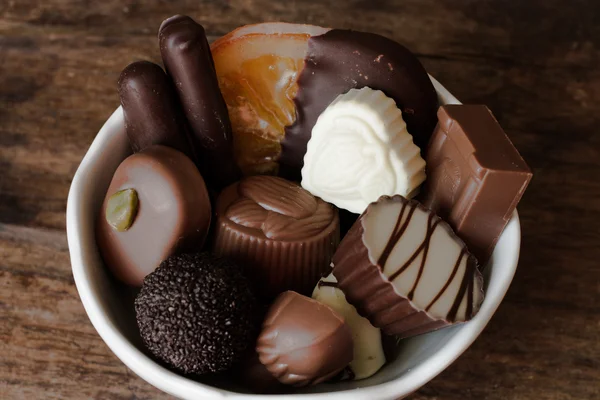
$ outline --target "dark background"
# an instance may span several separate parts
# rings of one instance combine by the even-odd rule
[[[213,39],[240,25],[271,20],[299,22],[371,31],[396,39],[414,51],[429,71],[463,102],[488,104],[536,174],[520,205],[523,239],[520,265],[508,295],[483,335],[460,359],[411,399],[600,399],[600,227],[600,1],[537,0],[533,1],[338,0],[282,1],[253,0],[209,1],[150,1],[0,0],[0,397],[15,399],[164,399],[169,398],[132,374],[105,346],[87,319],[72,280],[65,231],[65,205],[71,178],[99,128],[117,106],[116,80],[121,69],[136,59],[159,60],[156,33],[161,20],[175,13],[189,14],[203,24]]]

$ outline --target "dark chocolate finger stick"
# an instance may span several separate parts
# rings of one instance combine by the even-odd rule
[[[126,133],[133,151],[138,152],[153,145],[165,145],[180,151],[194,159],[192,150],[186,134],[184,117],[178,106],[178,101],[176,93],[168,77],[160,66],[148,61],[138,61],[129,65],[122,71],[118,81],[118,90],[124,114]]]
[[[203,27],[187,16],[174,16],[164,21],[159,30],[159,38],[161,54],[168,74],[172,77],[191,130],[191,138],[200,160],[202,174],[213,188],[222,188],[236,181],[241,174],[234,160],[232,131],[226,104],[220,91],[212,57]]]

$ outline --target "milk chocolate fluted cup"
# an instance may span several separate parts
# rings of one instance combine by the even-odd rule
[[[259,293],[266,298],[273,298],[278,294],[287,290],[293,290],[299,293],[309,295],[321,276],[329,270],[331,258],[339,242],[339,216],[333,206],[313,196],[298,185],[280,178],[267,176],[256,176],[247,178],[226,188],[218,198],[216,208],[217,219],[213,249],[216,254],[236,260],[245,267],[249,277],[253,279]]]

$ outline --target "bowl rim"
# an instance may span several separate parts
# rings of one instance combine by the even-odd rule
[[[416,391],[442,372],[465,351],[469,348],[486,326],[499,306],[509,287],[516,271],[520,250],[521,233],[518,213],[516,209],[505,231],[512,230],[512,246],[516,249],[510,256],[504,267],[511,268],[503,272],[504,279],[498,283],[497,294],[494,298],[486,297],[476,317],[461,327],[461,333],[452,336],[444,346],[418,366],[404,373],[401,379],[393,379],[384,383],[356,389],[317,393],[305,393],[278,395],[245,394],[218,388],[191,380],[177,374],[159,365],[136,347],[124,336],[108,317],[99,301],[98,289],[92,284],[87,266],[94,263],[90,250],[84,251],[86,241],[81,239],[95,234],[84,227],[81,222],[85,213],[85,189],[87,175],[101,160],[104,153],[110,149],[112,133],[118,125],[123,123],[123,110],[119,106],[101,128],[80,164],[72,181],[68,196],[66,217],[67,225],[67,236],[73,276],[82,303],[90,321],[100,336],[113,353],[130,369],[137,375],[160,390],[181,398],[194,398],[217,399],[221,398],[250,400],[271,399],[303,400],[308,399],[346,400],[351,390],[353,399],[391,399],[405,396]],[[442,104],[462,104],[443,86],[436,80],[430,76]]]

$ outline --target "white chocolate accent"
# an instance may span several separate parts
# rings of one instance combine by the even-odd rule
[[[406,298],[415,284],[424,254],[423,250],[405,270],[392,280],[390,278],[403,267],[425,240],[428,227],[430,213],[412,202],[406,205],[400,224],[396,225],[404,202],[383,199],[371,206],[362,220],[364,230],[363,239],[368,248],[370,261],[377,265],[386,246],[392,236],[395,227],[401,227],[408,218],[413,207],[414,211],[405,230],[395,245],[384,265],[380,265],[383,269],[383,275],[390,280],[398,293]],[[456,299],[467,268],[467,253],[461,257],[464,245],[451,231],[447,225],[438,224],[432,232],[426,259],[419,282],[416,287],[411,303],[419,310],[424,310],[435,319],[446,319]],[[483,298],[482,283],[476,270],[472,272],[476,276],[468,279],[473,279],[473,299],[472,306],[474,315]],[[458,322],[470,319],[466,314],[469,288],[466,289],[462,297],[454,320]],[[459,258],[460,262],[453,278],[450,278]],[[439,292],[443,293],[435,300]],[[444,291],[444,286],[450,282]]]
[[[402,117],[402,113],[393,100],[380,91],[366,87],[361,89],[352,89],[345,94],[338,96],[319,117],[312,131],[312,136],[308,143],[302,171],[302,186],[316,196],[339,207],[360,215],[370,203],[375,201],[381,196],[398,194],[410,198],[418,193],[418,188],[425,179],[425,162],[420,155],[420,149],[415,145]]]
[[[352,332],[354,347],[354,358],[350,365],[356,380],[368,378],[377,372],[385,363],[385,356],[381,339],[381,334],[380,330],[372,325],[369,320],[359,315],[354,306],[348,303],[343,292],[339,288],[328,286],[320,286],[317,284],[312,294],[312,298],[330,307],[344,318]],[[338,283],[336,279],[331,273],[328,277],[320,278],[322,282]]]

